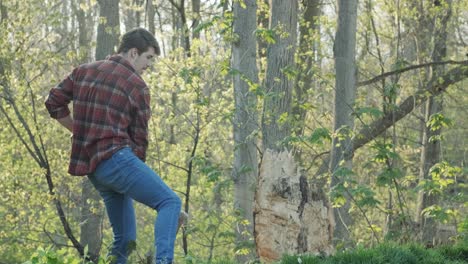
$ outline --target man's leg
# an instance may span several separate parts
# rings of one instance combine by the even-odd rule
[[[116,264],[125,264],[129,253],[130,242],[136,241],[136,229],[135,216],[132,199],[128,196],[114,191],[97,181],[94,176],[90,176],[89,178],[100,194],[103,197],[107,213],[114,235],[114,239],[110,255],[116,258]]]
[[[174,245],[181,206],[180,198],[165,184],[159,176],[137,157],[133,153],[129,148],[125,148],[114,154],[108,161],[112,161],[106,166],[99,165],[95,173],[97,179],[104,174],[100,172],[109,170],[113,176],[107,180],[107,186],[117,192],[125,194],[133,199],[146,205],[158,211],[158,216],[155,222],[155,233],[156,263],[172,263],[174,251]]]

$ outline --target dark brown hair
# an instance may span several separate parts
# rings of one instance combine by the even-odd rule
[[[137,49],[139,55],[147,51],[149,47],[153,47],[156,55],[160,55],[161,51],[158,43],[152,33],[147,30],[143,28],[135,28],[125,33],[122,38],[118,49],[116,53],[123,53],[133,48]]]

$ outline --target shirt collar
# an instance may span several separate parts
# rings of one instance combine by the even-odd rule
[[[121,64],[133,72],[136,73],[136,71],[129,61],[122,56],[118,54],[114,55],[112,55],[107,57],[106,59],[109,60],[114,61],[120,64]]]

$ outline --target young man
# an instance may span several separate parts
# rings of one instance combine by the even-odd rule
[[[158,214],[154,229],[157,264],[173,263],[174,245],[181,205],[180,198],[163,182],[161,178],[144,163],[148,142],[148,121],[150,117],[150,100],[149,89],[141,77],[142,72],[150,66],[156,55],[160,55],[160,48],[154,36],[147,30],[138,28],[124,34],[116,55],[111,56],[105,60],[79,66],[63,81],[51,90],[45,104],[51,116],[73,133],[71,157],[68,172],[73,175],[87,175],[104,200],[107,212],[114,234],[114,240],[111,255],[115,256],[118,264],[126,264],[129,242],[136,240],[136,226],[133,199],[157,210]],[[73,115],[71,115],[68,105],[73,100]]]

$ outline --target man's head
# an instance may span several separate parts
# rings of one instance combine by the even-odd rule
[[[117,52],[126,58],[132,65],[139,74],[140,74],[147,68],[151,65],[152,61],[156,55],[160,55],[160,49],[157,41],[151,33],[145,29],[141,28],[136,28],[124,34],[121,41]]]

